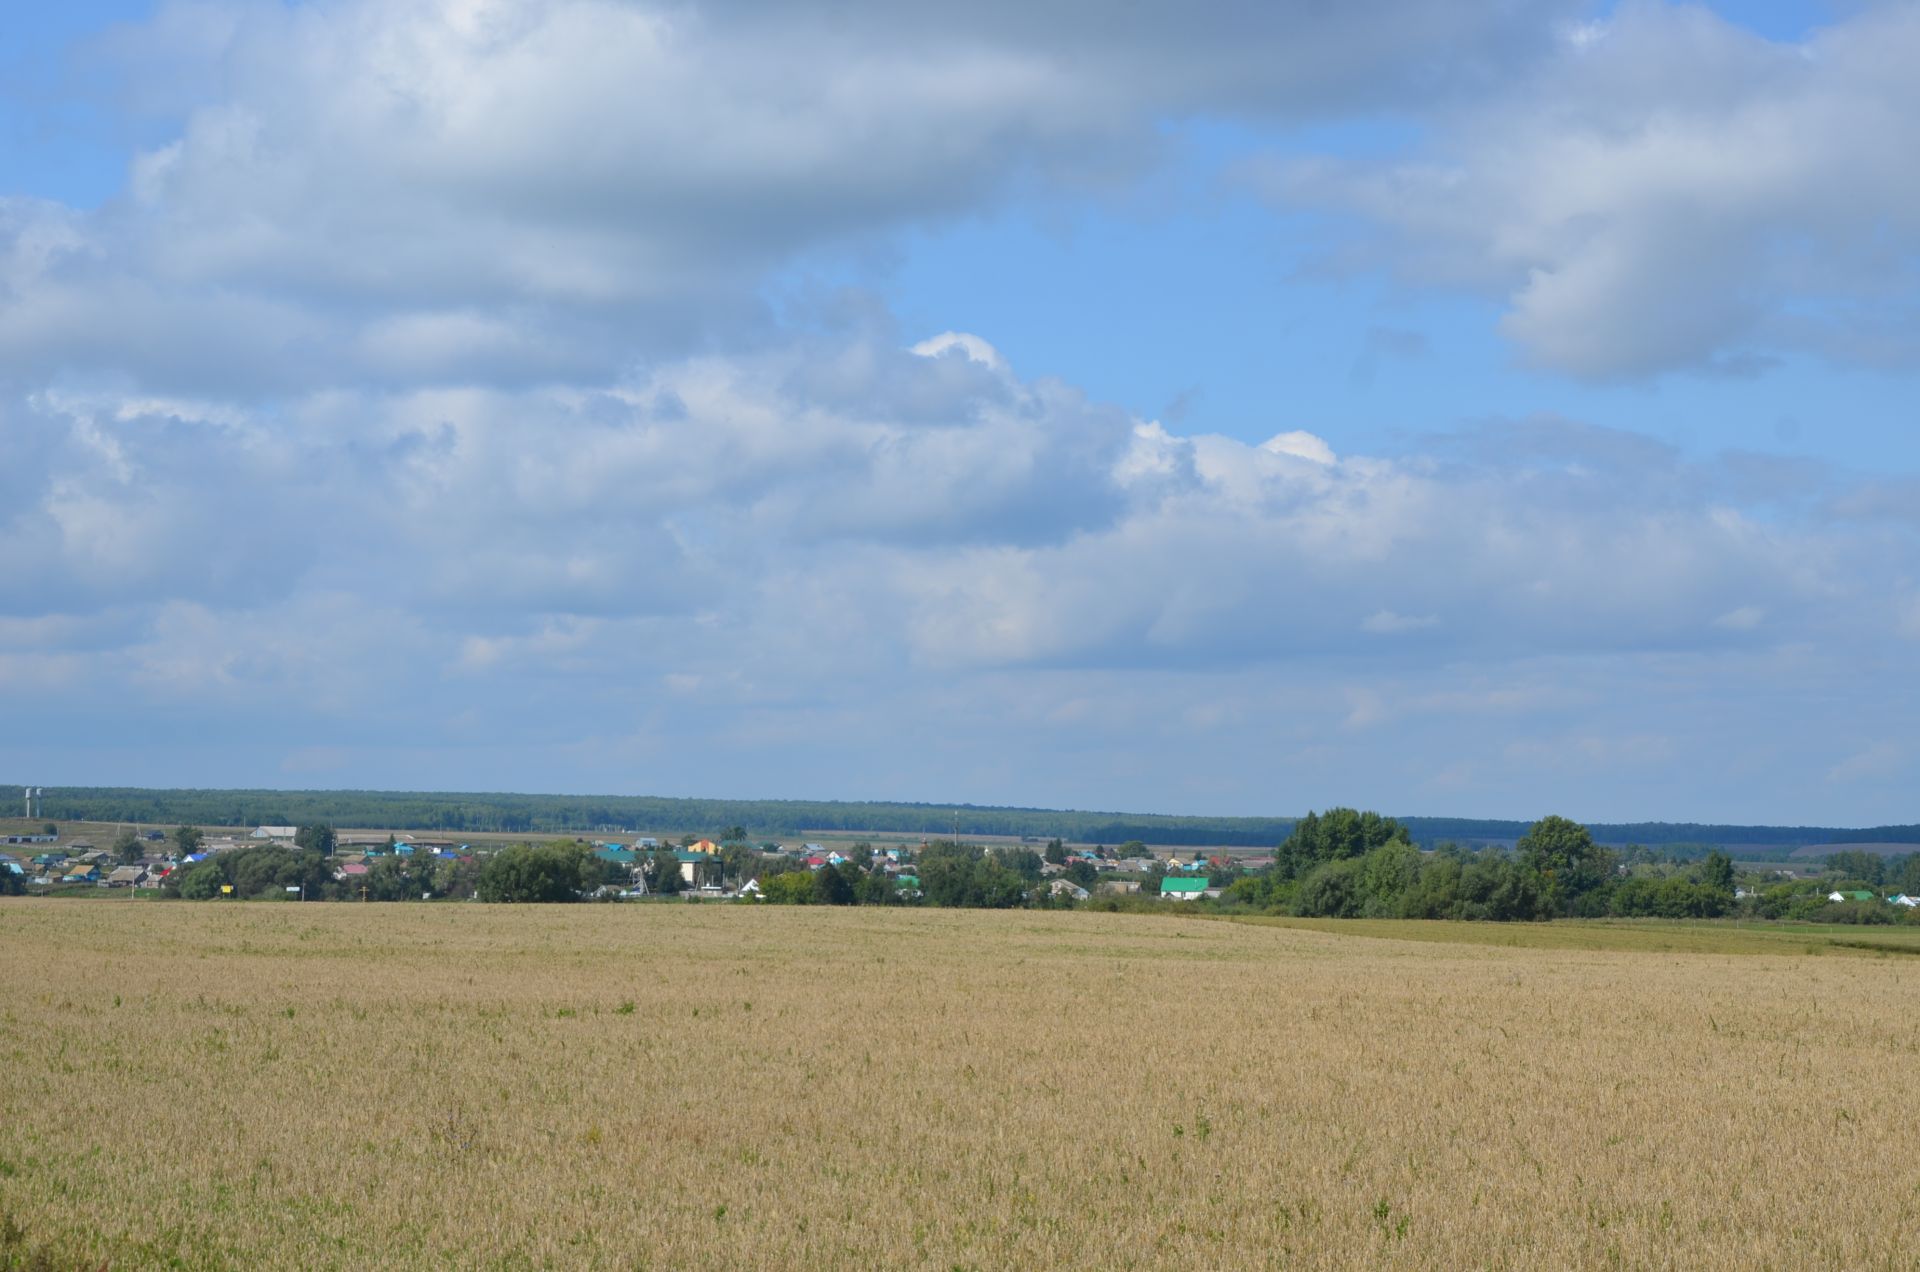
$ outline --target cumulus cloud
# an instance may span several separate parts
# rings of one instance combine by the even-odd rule
[[[1168,432],[1053,381],[1027,379],[976,336],[914,349],[861,336],[800,341],[753,355],[683,358],[605,388],[325,393],[249,411],[143,397],[45,395],[20,408],[45,493],[10,512],[0,547],[38,570],[0,619],[0,673],[19,712],[94,728],[130,707],[280,741],[271,763],[374,747],[414,778],[526,785],[526,747],[565,748],[572,783],[702,789],[719,780],[701,753],[784,775],[774,794],[823,789],[1127,804],[1121,773],[1186,773],[1181,748],[1278,757],[1292,784],[1278,791],[1237,760],[1173,791],[1210,807],[1353,797],[1360,768],[1444,800],[1531,799],[1610,771],[1643,783],[1666,762],[1648,740],[1669,729],[1675,755],[1713,744],[1700,731],[1761,683],[1819,683],[1832,701],[1898,713],[1904,695],[1854,684],[1910,619],[1898,581],[1915,530],[1900,519],[1834,521],[1846,480],[1812,501],[1725,479],[1723,466],[1545,419],[1493,427],[1422,456],[1343,455],[1298,429],[1277,445]],[[1008,730],[1063,756],[1046,786],[990,742]],[[943,737],[911,755],[873,746],[903,719],[943,721]],[[1783,738],[1756,719],[1742,726],[1741,764],[1780,765]],[[1855,773],[1846,755],[1794,732],[1795,761],[1813,772]],[[1419,759],[1432,746],[1453,756],[1439,777]],[[1510,722],[1498,741],[1472,721]],[[1485,437],[1528,439],[1510,455]],[[1847,619],[1881,607],[1879,628]]]
[[[1920,90],[1907,70],[1920,52],[1920,11],[1903,5],[1865,6],[1796,45],[1770,42],[1702,8],[1631,2],[1603,21],[1570,28],[1557,56],[1526,69],[1506,90],[1432,117],[1426,143],[1391,161],[1274,159],[1259,166],[1256,178],[1276,201],[1349,214],[1377,232],[1351,245],[1348,261],[1384,264],[1412,282],[1478,289],[1505,301],[1502,329],[1532,363],[1576,376],[1609,380],[1678,370],[1748,375],[1787,351],[1864,364],[1911,368],[1920,358],[1911,284],[1920,241],[1920,179],[1898,157],[1920,145]]]
[[[1101,6],[705,3],[696,5],[625,0],[320,0],[294,5],[205,0],[174,3],[106,43],[128,96],[174,127],[172,138],[133,159],[125,193],[90,214],[20,199],[0,202],[0,374],[114,376],[177,390],[304,391],[334,383],[535,383],[610,376],[638,361],[768,329],[759,285],[795,256],[976,212],[1020,187],[1077,185],[1135,171],[1163,150],[1166,119],[1208,114],[1301,119],[1372,104],[1429,100],[1481,82],[1545,47],[1552,14],[1488,0],[1321,7],[1232,6],[1206,15],[1160,0],[1116,14]]]
[[[1857,746],[1772,728],[1754,684],[1812,684],[1869,728],[1896,731],[1918,703],[1869,674],[1915,627],[1912,504],[1898,484],[1738,456],[1691,458],[1649,439],[1548,416],[1479,423],[1388,456],[1342,442],[1282,404],[1242,440],[1143,417],[1002,355],[989,332],[904,333],[870,305],[778,318],[762,293],[772,271],[907,227],[978,213],[1030,189],[1086,188],[1153,161],[1184,118],[1295,120],[1442,105],[1456,125],[1425,165],[1287,171],[1287,197],[1361,210],[1390,227],[1402,269],[1515,297],[1511,333],[1545,363],[1591,375],[1647,368],[1647,334],[1713,367],[1865,331],[1895,349],[1900,325],[1841,242],[1843,193],[1793,212],[1815,230],[1788,252],[1758,207],[1783,188],[1853,172],[1864,140],[1811,159],[1813,102],[1865,126],[1832,66],[1878,75],[1866,31],[1899,48],[1900,15],[1865,14],[1799,51],[1736,37],[1709,16],[1628,9],[1568,47],[1552,43],[1570,7],[1427,0],[1335,6],[757,4],[565,0],[348,0],[175,4],[121,39],[129,93],[174,126],[99,209],[0,198],[0,677],[12,713],[0,766],[185,784],[321,772],[370,783],[1137,803],[1259,810],[1376,799],[1375,785],[1443,793],[1463,812],[1518,807],[1612,768],[1691,816],[1730,810],[1757,773],[1845,773]],[[1779,90],[1771,176],[1746,147],[1716,160],[1727,198],[1698,198],[1692,160],[1759,109],[1747,80]],[[1473,106],[1510,80],[1560,103],[1556,113]],[[1418,359],[1418,333],[1376,327],[1365,357]],[[1713,782],[1680,783],[1673,755],[1726,754]],[[1678,205],[1679,255],[1648,236],[1662,208]],[[1683,73],[1659,54],[1675,32],[1691,41]],[[1781,296],[1835,302],[1784,321]],[[1881,243],[1904,243],[1898,200]]]

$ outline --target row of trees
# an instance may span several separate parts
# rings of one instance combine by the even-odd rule
[[[175,869],[167,878],[163,890],[169,896],[190,900],[207,900],[231,895],[246,899],[296,895],[306,900],[333,900],[344,894],[334,877],[332,863],[316,851],[266,844],[216,854],[201,862]]]
[[[1075,842],[1113,844],[1136,839],[1163,845],[1269,846],[1291,835],[1296,819],[1158,816],[1003,807],[884,802],[715,800],[648,797],[356,791],[160,790],[134,788],[61,788],[48,794],[48,812],[57,818],[154,824],[379,826],[441,832],[488,831],[522,834],[568,834],[615,828],[680,831],[725,826],[787,836],[809,829],[902,834],[1059,837]],[[1607,839],[1684,849],[1691,856],[1704,855],[1706,845],[1735,843],[1767,847],[1782,852],[1807,843],[1857,841],[1920,842],[1920,826],[1885,826],[1869,830],[1649,823],[1601,827]],[[1418,843],[1508,841],[1525,832],[1524,822],[1410,817],[1402,823]]]
[[[1305,916],[1461,919],[1503,921],[1608,916],[1708,917],[1728,913],[1734,902],[1733,865],[1726,853],[1712,850],[1684,874],[1657,879],[1620,876],[1618,854],[1596,843],[1586,827],[1554,815],[1532,824],[1511,855],[1494,850],[1471,851],[1449,844],[1423,855],[1401,823],[1375,813],[1339,808],[1305,817],[1278,850],[1273,868],[1234,883],[1225,892],[1228,903]]]

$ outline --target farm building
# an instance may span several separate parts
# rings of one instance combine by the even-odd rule
[[[715,878],[721,870],[721,864],[717,857],[700,851],[697,844],[693,848],[676,850],[675,854],[683,881],[698,887]]]

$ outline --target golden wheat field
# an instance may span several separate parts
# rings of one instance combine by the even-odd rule
[[[1911,1094],[1920,1066],[1920,967],[1909,959],[1514,949],[1127,915],[701,907],[77,904],[0,903],[0,1265],[223,1268],[526,1267],[587,1268],[1708,1267],[1911,1267],[1920,1261],[1920,1131]]]

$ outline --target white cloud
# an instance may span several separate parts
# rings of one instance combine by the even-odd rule
[[[1252,6],[1196,23],[1186,7],[1157,0],[1116,16],[1104,7],[857,5],[672,4],[635,0],[317,0],[289,5],[199,0],[171,4],[108,41],[123,90],[175,133],[131,161],[126,194],[88,215],[31,200],[0,200],[0,276],[14,292],[0,316],[0,373],[108,375],[166,387],[310,390],[341,383],[523,383],[606,378],[641,360],[767,329],[759,288],[770,272],[806,253],[869,245],[875,235],[986,209],[1017,190],[1109,181],[1160,155],[1166,118],[1212,113],[1300,119],[1385,102],[1425,101],[1483,81],[1548,46],[1559,3],[1525,13],[1499,0],[1397,0],[1390,20],[1339,5],[1312,13]]]
[[[771,271],[911,226],[980,213],[1019,192],[1101,182],[1153,160],[1183,118],[1299,119],[1445,102],[1456,124],[1422,165],[1292,173],[1292,193],[1361,209],[1396,228],[1402,269],[1514,297],[1510,330],[1539,360],[1591,375],[1645,369],[1649,334],[1712,366],[1870,329],[1898,346],[1899,324],[1785,323],[1779,297],[1824,296],[1883,320],[1861,243],[1905,243],[1904,168],[1852,182],[1874,137],[1898,140],[1906,120],[1864,121],[1845,76],[1885,90],[1905,34],[1898,15],[1862,15],[1802,55],[1734,38],[1711,18],[1627,9],[1537,77],[1526,70],[1573,7],[1411,0],[1391,6],[1245,6],[1209,16],[1174,3],[846,7],[837,27],[804,6],[554,0],[177,5],[127,35],[131,93],[180,121],[97,212],[0,199],[1,676],[12,712],[0,767],[117,768],[124,780],[270,782],[293,770],[389,784],[897,795],[1138,806],[1151,788],[1261,811],[1424,788],[1472,813],[1577,797],[1590,768],[1617,767],[1666,812],[1705,817],[1835,761],[1802,735],[1821,723],[1899,735],[1920,702],[1880,665],[1905,624],[1916,523],[1901,491],[1737,459],[1693,460],[1645,438],[1546,417],[1482,426],[1385,456],[1331,443],[1315,419],[1276,415],[1265,443],[1177,431],[1009,363],[984,331],[905,336],[858,303],[778,321],[760,292]],[[1816,685],[1830,715],[1782,722],[1764,686]],[[1368,356],[1417,357],[1418,339],[1380,327]],[[1510,80],[1547,107],[1470,106]],[[1858,208],[1879,206],[1890,237],[1849,239]],[[1770,231],[1804,221],[1816,233],[1788,253]],[[1837,147],[1824,109],[1863,136]],[[1847,797],[1905,798],[1865,779]]]
[[[1769,42],[1701,8],[1634,2],[1604,21],[1575,28],[1559,56],[1517,76],[1507,90],[1441,116],[1420,151],[1395,161],[1274,162],[1261,170],[1264,186],[1280,201],[1349,212],[1387,232],[1373,256],[1412,281],[1481,289],[1506,300],[1502,329],[1532,362],[1578,376],[1610,379],[1679,370],[1746,373],[1782,352],[1809,351],[1845,361],[1909,367],[1920,361],[1920,330],[1912,312],[1910,278],[1920,247],[1920,178],[1899,158],[1920,146],[1920,90],[1908,70],[1920,52],[1920,10],[1900,5],[1866,6],[1794,46]]]
[[[1293,430],[1273,436],[1261,445],[1261,449],[1274,454],[1289,455],[1323,465],[1333,465],[1336,461],[1336,456],[1324,439],[1302,430]]]

